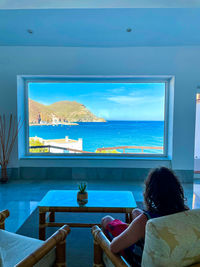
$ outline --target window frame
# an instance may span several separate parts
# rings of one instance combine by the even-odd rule
[[[28,158],[34,158],[38,157],[43,158],[57,158],[86,159],[90,158],[95,159],[143,159],[151,159],[168,158],[168,144],[169,138],[168,134],[169,122],[169,98],[170,82],[173,77],[168,75],[162,76],[135,76],[131,75],[121,76],[111,76],[81,75],[53,75],[49,76],[31,75],[21,75],[17,77],[22,81],[24,92],[24,125],[25,129],[24,156]],[[75,82],[84,83],[144,83],[165,83],[165,91],[164,114],[164,133],[163,154],[146,154],[148,153],[140,154],[130,154],[132,153],[121,154],[103,153],[105,154],[97,153],[78,153],[80,154],[74,153],[33,153],[29,152],[29,120],[28,113],[29,115],[28,98],[28,84],[31,82],[46,83],[50,82],[53,83],[66,82],[71,83]]]

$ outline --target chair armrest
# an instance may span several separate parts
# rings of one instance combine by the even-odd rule
[[[3,229],[4,231],[5,227],[5,219],[9,216],[9,212],[7,209],[0,212],[0,229]]]
[[[97,226],[93,226],[92,228],[92,232],[94,239],[105,253],[114,265],[114,266],[119,267],[130,267],[130,265],[121,257],[117,254],[112,253],[110,249],[110,242],[105,235],[101,229]]]
[[[16,265],[16,267],[31,267],[38,262],[55,247],[56,247],[60,244],[64,243],[64,250],[65,250],[65,240],[67,236],[70,232],[70,229],[68,225],[65,225],[58,230],[41,245],[41,247],[40,247],[28,256],[24,258],[21,262]],[[63,259],[63,255],[60,255],[63,260],[65,257]],[[65,251],[62,252],[66,253],[65,252]]]

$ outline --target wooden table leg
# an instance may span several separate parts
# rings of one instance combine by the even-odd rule
[[[45,227],[46,219],[46,212],[40,212],[39,210],[39,239],[41,240],[45,240],[45,231],[46,229],[45,230],[46,226]]]
[[[49,221],[51,222],[55,222],[55,212],[50,212]]]
[[[133,216],[132,211],[130,214],[129,212],[130,224],[133,220]]]
[[[125,216],[125,222],[128,223],[130,222],[129,217],[129,213],[126,213]]]
[[[125,216],[125,222],[129,224],[132,222],[133,218],[132,212],[128,213],[126,213]]]

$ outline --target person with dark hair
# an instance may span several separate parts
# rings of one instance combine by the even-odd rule
[[[185,200],[183,188],[180,182],[174,172],[168,168],[164,167],[160,167],[155,169],[150,172],[145,182],[145,189],[143,194],[144,198],[145,210],[135,209],[132,211],[133,216],[133,220],[129,226],[127,224],[119,220],[115,219],[110,216],[105,216],[102,220],[101,224],[103,229],[105,233],[111,241],[110,248],[112,252],[116,253],[120,253],[130,264],[134,264],[134,266],[140,266],[141,262],[144,244],[145,232],[145,228],[146,224],[149,219],[172,214],[184,211],[189,209],[185,204]]]

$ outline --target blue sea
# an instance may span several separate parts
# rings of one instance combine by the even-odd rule
[[[47,125],[35,126],[29,126],[29,136],[32,137],[36,136],[45,139],[58,139],[65,138],[66,135],[71,139],[79,140],[77,139],[82,137],[83,141],[83,150],[93,152],[95,152],[97,148],[107,147],[126,146],[149,146],[154,147],[159,146],[163,146],[164,138],[164,121],[108,121],[104,123],[92,122],[79,122],[78,125],[63,125],[51,126]],[[143,151],[146,153],[162,153],[162,150],[148,149]],[[137,153],[142,151],[140,150],[135,150],[127,149],[126,152],[133,153]]]

